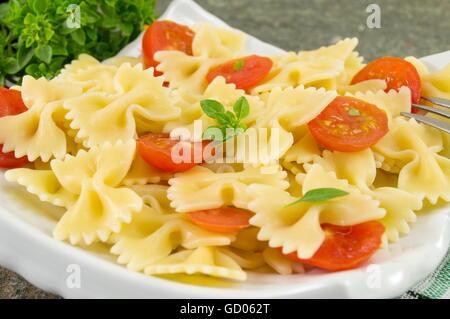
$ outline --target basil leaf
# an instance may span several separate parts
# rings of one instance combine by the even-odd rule
[[[36,13],[41,14],[45,12],[47,10],[48,6],[48,1],[46,0],[34,0],[34,4],[32,8]]]
[[[224,135],[221,127],[217,126],[210,126],[204,131],[202,137],[207,140],[222,141],[223,141],[224,137]]]
[[[18,62],[15,58],[11,57],[8,57],[4,59],[4,67],[3,71],[7,73],[8,74],[13,74],[17,73],[20,69]]]
[[[51,47],[48,45],[41,45],[40,47],[39,45],[35,51],[35,53],[36,57],[47,64],[48,64],[51,62],[52,54],[52,47]]]
[[[240,120],[248,116],[249,114],[249,104],[247,99],[243,96],[241,96],[236,102],[233,107],[233,111],[234,111],[238,120]]]
[[[34,49],[32,48],[27,48],[26,44],[21,43],[17,52],[17,62],[19,66],[19,70],[21,69],[30,62],[34,54]]]
[[[225,111],[227,112],[225,114],[228,119],[230,123],[233,127],[237,125],[238,121],[238,120],[235,114],[229,111]]]
[[[219,102],[214,100],[206,99],[208,100],[204,100],[200,101],[200,104],[203,111],[208,117],[215,119],[217,119],[217,114],[222,114],[226,111],[225,110],[224,106]]]
[[[215,116],[215,118],[220,125],[227,127],[231,127],[235,124],[233,122],[226,113],[216,113]]]
[[[247,126],[245,123],[238,123],[237,127],[236,128],[237,130],[241,130],[242,132],[242,133],[246,131],[248,127]],[[237,133],[236,135],[238,135]]]
[[[40,72],[39,68],[37,64],[31,64],[27,66],[25,70],[27,74],[28,74],[36,78],[39,78],[40,76]]]
[[[0,21],[2,21],[7,17],[9,12],[9,8],[10,8],[8,3],[1,3],[0,6]]]
[[[361,113],[359,109],[354,108],[350,108],[348,111],[348,114],[351,116],[361,116]]]
[[[5,79],[5,75],[4,73],[0,73],[0,87],[3,87],[4,85]]]
[[[72,38],[76,43],[80,45],[85,45],[86,35],[83,29],[79,28],[74,31],[75,32],[70,33],[70,34]]]
[[[308,191],[302,198],[301,198],[291,203],[286,206],[287,207],[294,205],[300,202],[307,202],[311,203],[320,202],[343,196],[349,195],[349,193],[345,191],[339,189],[333,188],[319,188]]]
[[[234,65],[233,68],[234,71],[238,71],[242,69],[244,67],[244,63],[246,63],[242,60],[237,61]]]

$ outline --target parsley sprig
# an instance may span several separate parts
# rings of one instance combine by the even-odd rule
[[[223,105],[218,101],[209,99],[200,101],[200,104],[203,111],[207,116],[217,121],[218,125],[208,127],[203,133],[203,138],[220,142],[225,141],[232,137],[244,132],[248,127],[240,121],[249,115],[249,109],[250,109],[248,101],[243,95],[235,103],[233,107],[233,112],[227,111]]]
[[[90,54],[100,60],[106,59],[115,55],[127,44],[136,38],[143,29],[145,24],[149,24],[156,18],[153,10],[156,0],[11,0],[0,4],[0,86],[4,86],[6,80],[11,84],[20,83],[21,78],[26,74],[38,78],[43,76],[49,78],[54,77],[65,64],[76,58],[82,53]],[[76,27],[67,23],[71,19],[77,19],[74,15],[80,16]]]

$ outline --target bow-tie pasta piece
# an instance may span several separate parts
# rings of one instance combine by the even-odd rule
[[[256,166],[270,166],[277,165],[279,160],[290,148],[293,142],[293,135],[280,127],[262,128],[257,128],[251,127],[244,132],[238,135],[235,141],[229,140],[225,145],[225,147],[227,158],[234,158],[235,161],[239,163],[244,163]]]
[[[400,116],[401,112],[411,112],[411,93],[410,89],[406,87],[402,87],[399,91],[392,90],[388,93],[383,91],[373,92],[368,92],[364,93],[358,92],[353,95],[349,93],[345,94],[375,105],[379,108],[386,112],[388,117],[390,126],[392,125],[392,120],[397,117]]]
[[[244,90],[236,89],[235,84],[226,84],[224,77],[217,77],[208,85],[203,95],[190,94],[184,90],[178,90],[173,93],[176,99],[175,105],[180,107],[181,111],[180,117],[175,120],[167,122],[163,130],[165,132],[172,132],[174,129],[185,128],[189,130],[192,139],[197,141],[202,139],[201,133],[210,126],[217,124],[216,121],[208,117],[202,110],[200,104],[200,100],[210,99],[218,101],[223,104],[226,110],[232,111],[234,103],[243,95],[249,103],[249,115],[241,121],[248,126],[254,124],[259,115],[263,112],[265,107],[264,102],[259,99],[259,97],[247,95]],[[194,124],[196,120],[200,121],[197,130]]]
[[[192,51],[194,56],[205,56],[209,58],[223,58],[232,59],[244,54],[242,52],[245,40],[245,35],[239,31],[233,31],[217,28],[206,23],[202,23],[193,26],[192,28],[195,32],[195,36],[192,45]]]
[[[272,90],[277,87],[284,88],[292,87],[295,88],[302,85],[311,87],[324,88],[328,90],[332,90],[336,89],[336,85],[335,80],[344,69],[344,62],[337,60],[316,60],[314,61],[296,61],[288,64],[280,68],[274,68],[269,74],[263,82],[251,90],[252,94],[258,94],[263,92]]]
[[[310,87],[323,88],[330,90],[335,90],[339,83],[346,84],[350,83],[351,78],[362,66],[362,59],[354,50],[358,43],[358,39],[345,39],[332,46],[322,48],[312,51],[303,51],[296,54],[291,52],[283,54],[281,57],[274,57],[274,66],[264,82],[253,89],[251,93],[255,94],[271,90],[276,87],[286,88],[287,87],[296,87],[301,85]]]
[[[143,204],[142,199],[133,191],[119,186],[130,168],[135,152],[135,140],[130,140],[126,142],[119,142],[113,145],[108,144],[89,150],[89,152],[81,151],[75,156],[68,155],[62,160],[52,160],[51,166],[58,180],[65,189],[77,196],[76,202],[70,206],[57,225],[53,233],[55,238],[59,240],[70,240],[71,244],[76,244],[83,240],[87,245],[98,239],[106,242],[112,232],[116,233],[120,232],[123,223],[130,223],[133,213],[141,211]]]
[[[386,231],[382,238],[384,248],[388,242],[394,242],[398,241],[401,235],[409,234],[410,228],[409,224],[414,223],[417,218],[415,212],[422,208],[422,200],[415,195],[400,189],[389,187],[381,187],[374,190],[372,194],[372,197],[380,201],[380,206],[386,210],[386,216],[379,220],[385,227]]]
[[[169,90],[163,87],[162,79],[154,77],[150,71],[142,69],[141,65],[132,67],[128,64],[124,64],[118,70],[114,77],[114,84],[116,88],[117,94],[109,94],[101,92],[90,92],[65,102],[64,107],[69,111],[66,116],[71,122],[71,128],[79,130],[76,137],[88,148],[108,142],[113,143],[118,140],[128,140],[136,137],[138,131],[150,131],[157,132],[161,130],[165,121],[177,118],[181,110],[173,105],[169,96]]]
[[[91,56],[85,54],[81,54],[78,59],[73,61],[64,68],[56,78],[57,79],[82,87],[84,92],[106,92],[112,94],[116,92],[114,85],[113,79],[119,67],[113,64],[103,64]]]
[[[129,269],[136,271],[142,271],[145,267],[154,263],[168,256],[175,250],[181,247],[188,249],[192,249],[203,246],[212,246],[229,245],[234,238],[234,235],[214,233],[203,229],[193,224],[182,214],[175,213],[167,197],[167,186],[159,185],[138,185],[131,188],[143,199],[145,204],[141,212],[133,214],[132,223],[124,225],[119,233],[112,236],[115,244],[111,249],[112,253],[118,255],[118,262],[122,264],[126,264]]]
[[[136,154],[130,169],[126,176],[123,180],[122,183],[127,186],[136,185],[155,184],[164,181],[168,181],[173,175],[173,174],[160,170],[150,165],[137,153]]]
[[[264,250],[267,246],[266,242],[260,241],[256,238],[259,231],[258,227],[248,227],[237,232],[235,240],[231,243],[230,247],[237,249],[241,251],[254,252],[260,252]]]
[[[165,80],[169,82],[169,87],[172,89],[182,89],[190,92],[193,94],[202,94],[208,86],[206,79],[208,72],[214,67],[228,61],[224,58],[208,58],[204,56],[191,56],[179,51],[159,51],[154,54],[154,59],[159,62],[157,70],[163,73]]]
[[[51,170],[37,170],[25,168],[20,168],[16,169],[12,169],[5,172],[5,179],[10,182],[15,182],[25,187],[29,193],[36,195],[42,201],[52,203],[53,205],[67,208],[73,205],[76,200],[76,195],[68,191],[62,187],[55,175]]]
[[[380,207],[386,210],[386,215],[379,221],[385,226],[386,230],[383,239],[385,245],[387,241],[394,242],[399,239],[400,234],[407,234],[410,228],[408,223],[412,223],[416,221],[416,216],[414,212],[422,208],[422,203],[421,199],[414,195],[403,190],[393,187],[381,187],[377,188],[373,186],[377,173],[375,157],[372,150],[368,149],[363,151],[351,153],[324,151],[322,157],[316,157],[314,162],[322,166],[325,170],[336,173],[337,178],[342,179],[346,179],[349,183],[358,187],[362,192],[371,196],[380,202]]]
[[[346,85],[343,84],[338,86],[337,91],[340,95],[344,95],[349,94],[354,95],[358,92],[365,93],[369,92],[373,92],[384,91],[387,87],[387,83],[383,80],[374,79],[372,80],[368,80],[364,81],[351,85],[348,84]]]
[[[294,273],[304,273],[305,270],[302,264],[293,261],[280,254],[278,250],[273,248],[267,247],[262,253],[264,261],[274,270],[278,273],[282,275],[290,275]]]
[[[44,78],[36,80],[29,76],[25,76],[22,83],[21,94],[24,102],[28,110],[18,115],[8,116],[0,118],[0,144],[4,144],[3,152],[15,151],[15,157],[27,156],[31,162],[39,158],[45,162],[49,161],[52,157],[61,158],[66,154],[70,138],[65,130],[67,120],[64,118],[66,111],[63,107],[63,101],[80,95],[82,91],[80,87],[55,80],[49,81]]]
[[[374,155],[371,149],[367,149],[359,152],[345,152],[331,151],[327,150],[323,151],[322,156],[315,156],[313,162],[320,165],[324,169],[329,172],[334,172],[338,179],[346,179],[349,183],[358,187],[363,190],[368,190],[370,186],[372,186],[376,176],[376,164]]]
[[[217,249],[224,254],[232,258],[238,265],[244,269],[253,270],[263,267],[266,263],[261,252],[251,252],[237,249],[229,247],[221,247]]]
[[[152,208],[145,205],[142,211],[134,215],[132,223],[123,226],[122,230],[117,236],[117,241],[110,251],[118,256],[118,262],[122,264],[126,264],[129,269],[137,271],[141,271],[147,266],[152,264],[170,255],[170,253],[180,247],[191,249],[203,246],[215,245],[229,245],[234,236],[231,235],[215,233],[204,230],[188,221],[184,215],[176,213],[168,214],[162,214],[157,212]]]
[[[206,24],[202,24],[195,27],[196,33],[192,44],[193,56],[187,55],[186,53],[178,51],[160,51],[154,54],[155,60],[159,62],[157,69],[164,74],[165,80],[169,82],[170,88],[176,89],[181,88],[193,94],[202,94],[207,87],[206,75],[214,67],[230,60],[240,55],[243,48],[244,38],[242,33],[236,33],[226,30],[218,29]]]
[[[363,67],[363,59],[355,50],[359,42],[357,38],[347,38],[340,41],[333,45],[327,47],[323,47],[316,50],[308,51],[302,51],[298,53],[298,58],[301,60],[311,60],[309,61],[324,59],[328,60],[332,59],[336,59],[344,62],[344,71],[339,75],[338,82],[341,84],[348,84],[356,73]]]
[[[450,63],[443,68],[435,72],[430,72],[424,63],[417,59],[412,57],[405,58],[414,65],[418,71],[421,77],[422,87],[422,95],[427,96],[440,97],[438,98],[450,99]]]
[[[319,156],[321,153],[319,145],[311,134],[308,128],[304,127],[301,131],[300,137],[297,138],[297,142],[292,145],[286,153],[283,158],[283,165],[287,165],[290,167],[296,164],[302,164],[311,162],[315,156]],[[295,174],[297,172],[292,172]]]
[[[267,98],[266,107],[265,111],[259,116],[256,122],[256,127],[281,127],[287,131],[291,131],[305,125],[320,114],[334,99],[337,95],[336,92],[320,89],[299,87],[295,89],[291,88],[284,89],[276,88],[270,92]]]
[[[432,73],[428,69],[421,61],[412,57],[410,57],[405,59],[414,64],[421,77],[422,89],[422,95],[448,99],[450,100],[450,63],[442,69]],[[444,143],[444,148],[440,154],[450,159],[450,135],[442,131],[442,135]],[[430,113],[426,116],[434,117],[440,120],[450,122],[450,119]],[[437,108],[443,108],[440,106],[434,105],[422,99],[421,104],[430,105]]]
[[[450,200],[450,159],[444,157],[438,154],[443,149],[442,135],[438,130],[418,123],[414,120],[406,120],[399,117],[394,122],[393,126],[385,137],[372,147],[373,149],[384,157],[396,162],[399,169],[398,187],[421,198],[426,198],[434,205],[440,197],[445,200]]]
[[[287,192],[270,186],[254,184],[248,187],[248,192],[253,199],[248,206],[255,214],[250,221],[251,224],[260,228],[258,240],[269,240],[269,246],[273,248],[282,247],[283,253],[287,254],[296,251],[299,258],[308,259],[315,253],[325,239],[325,234],[321,227],[322,222],[342,226],[347,226],[384,218],[385,210],[379,207],[379,202],[366,195],[362,194],[357,188],[350,185],[344,180],[337,179],[334,173],[327,172],[319,165],[315,164],[311,166],[303,181],[303,194],[313,189],[320,188],[336,188],[347,191],[349,195],[323,202],[315,203],[308,203],[302,202],[292,206],[285,206],[297,200]]]
[[[214,173],[214,172],[205,167],[197,166],[185,172],[177,174],[168,182],[171,186],[168,191],[168,196],[177,212],[187,212],[205,209],[209,209],[232,205],[236,207],[246,209],[251,198],[248,194],[247,189],[250,184],[261,184],[270,185],[275,188],[286,189],[289,185],[286,179],[286,172],[282,171],[276,166],[275,173],[267,174],[263,174],[260,168],[250,166],[239,172]]]
[[[153,265],[147,266],[144,272],[148,275],[176,274],[180,273],[191,274],[202,274],[217,277],[242,281],[246,280],[247,275],[235,260],[214,247],[200,247],[193,250],[183,250],[175,253],[161,260]]]

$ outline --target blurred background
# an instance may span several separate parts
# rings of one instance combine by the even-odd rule
[[[450,0],[196,0],[197,3],[232,26],[242,30],[258,38],[287,50],[307,50],[330,44],[346,37],[358,37],[360,41],[358,51],[368,61],[387,55],[400,57],[413,56],[419,57],[450,50],[450,20],[448,16],[450,5]],[[57,297],[46,293],[34,287],[12,272],[0,267],[0,298],[54,298]],[[381,11],[381,28],[369,28],[366,21],[370,15],[366,10],[370,4],[377,4]],[[162,14],[171,1],[167,0],[159,0],[156,7],[157,14]]]
[[[369,61],[386,55],[401,57],[412,56],[421,57],[444,51],[450,50],[450,20],[448,16],[450,9],[450,0],[444,0],[194,0],[200,5],[235,28],[240,29],[262,40],[287,50],[309,50],[330,44],[346,37],[358,37],[360,41],[358,52]],[[368,29],[366,22],[370,14],[365,11],[371,3],[379,6],[381,10],[381,29]],[[163,12],[171,0],[159,0],[157,6],[157,12]]]

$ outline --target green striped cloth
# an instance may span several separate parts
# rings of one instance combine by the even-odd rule
[[[450,299],[450,251],[449,251],[437,269],[433,273],[413,287],[398,298],[402,299]]]

